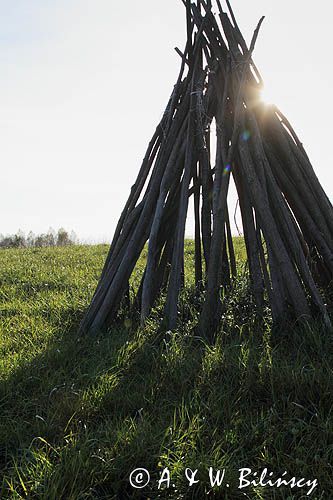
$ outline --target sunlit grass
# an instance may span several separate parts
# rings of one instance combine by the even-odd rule
[[[157,306],[144,330],[132,322],[120,323],[108,333],[97,338],[76,339],[77,326],[94,290],[107,252],[107,246],[0,251],[1,308],[0,313],[0,439],[1,498],[69,499],[206,498],[210,488],[205,475],[208,467],[227,468],[229,487],[223,486],[215,491],[217,498],[236,499],[245,497],[237,487],[238,468],[247,466],[259,471],[266,467],[278,474],[286,470],[301,477],[318,478],[319,486],[311,498],[332,498],[333,433],[332,405],[333,367],[332,338],[315,325],[283,332],[271,332],[269,316],[259,329],[249,295],[245,268],[240,266],[241,273],[227,307],[216,344],[210,345],[192,330],[197,312],[191,286],[193,282],[193,242],[186,242],[185,266],[188,283],[181,297],[182,326],[175,332],[161,333],[159,329],[160,314]],[[129,474],[135,467],[145,467],[152,473],[150,488],[135,493],[128,480]],[[249,498],[299,498],[307,491],[267,490],[251,487],[246,492]],[[169,467],[175,488],[163,491],[157,489],[158,472]],[[189,490],[184,474],[184,467],[197,468],[202,481]],[[234,242],[244,264],[244,241],[239,239]],[[138,277],[144,265],[144,254],[137,267]]]

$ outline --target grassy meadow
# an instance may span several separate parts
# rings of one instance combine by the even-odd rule
[[[60,500],[152,498],[189,499],[219,498],[224,499],[333,499],[333,337],[318,324],[302,328],[294,325],[283,331],[272,331],[269,313],[262,324],[258,324],[249,294],[243,240],[235,239],[236,250],[240,258],[239,278],[228,301],[228,306],[215,344],[211,345],[192,331],[197,319],[196,298],[193,292],[193,242],[186,243],[186,286],[182,293],[180,310],[181,326],[177,331],[163,333],[159,327],[162,304],[158,304],[146,326],[142,328],[137,325],[136,318],[125,313],[111,331],[96,338],[77,338],[77,328],[94,290],[108,249],[105,245],[0,250],[0,498]],[[318,485],[308,497],[306,488],[248,486],[239,490],[239,469],[247,467],[259,473],[266,467],[277,477],[287,471],[289,477],[317,479]],[[150,473],[150,482],[144,489],[134,489],[128,478],[135,468],[146,468]],[[226,478],[220,486],[211,487],[207,472],[210,467],[225,471]],[[171,486],[158,488],[158,480],[164,467],[171,473]],[[185,475],[185,468],[197,469],[197,482],[190,487]],[[132,284],[136,288],[142,272],[145,255],[143,255]]]

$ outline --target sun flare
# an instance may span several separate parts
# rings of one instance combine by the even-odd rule
[[[263,103],[267,105],[271,105],[275,104],[275,100],[276,100],[272,92],[267,87],[263,87],[260,92],[260,99]]]

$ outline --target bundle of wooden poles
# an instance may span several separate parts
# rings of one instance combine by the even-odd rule
[[[110,326],[117,316],[121,302],[128,294],[130,278],[144,247],[148,241],[148,255],[140,287],[132,301],[132,307],[137,307],[144,322],[162,292],[166,297],[164,313],[169,330],[177,326],[179,294],[184,280],[184,237],[190,197],[194,198],[195,244],[195,281],[203,296],[199,325],[203,333],[211,336],[218,327],[223,308],[222,291],[231,285],[237,274],[237,269],[227,202],[230,175],[234,180],[238,195],[248,262],[250,285],[258,314],[269,303],[274,321],[278,323],[286,318],[319,318],[328,328],[332,328],[322,292],[331,283],[333,276],[333,208],[319,182],[303,146],[285,116],[274,106],[266,106],[260,99],[262,80],[252,56],[263,17],[259,22],[249,46],[245,42],[228,0],[224,11],[220,1],[213,5],[210,0],[183,1],[186,9],[187,41],[184,52],[176,49],[181,58],[180,72],[163,116],[150,142],[135,183],[119,220],[100,280],[89,308],[81,324],[81,332],[95,332]],[[211,131],[213,120],[216,124],[216,144],[212,148]]]

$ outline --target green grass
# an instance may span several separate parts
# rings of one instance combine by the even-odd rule
[[[19,250],[1,250],[0,255],[0,472],[0,498],[57,500],[151,498],[183,499],[222,498],[281,499],[306,498],[306,489],[248,487],[244,490],[238,490],[238,468],[247,467],[259,472],[266,467],[277,477],[286,470],[290,477],[317,479],[319,484],[310,497],[318,499],[333,499],[333,417],[332,413],[333,365],[332,337],[316,325],[279,332],[271,330],[269,318],[259,329],[248,294],[247,281],[241,272],[215,344],[211,346],[192,332],[197,315],[191,287],[192,280],[193,242],[186,242],[186,287],[181,298],[182,327],[176,332],[160,333],[158,307],[143,330],[125,317],[108,335],[78,340],[76,333],[78,324],[94,290],[107,252],[106,246]],[[144,467],[151,472],[150,486],[142,490],[134,490],[129,483],[129,475],[136,467]],[[227,482],[212,491],[206,473],[210,466],[226,470]],[[164,466],[169,468],[172,478],[170,489],[158,490],[157,481]],[[183,473],[186,467],[197,469],[201,481],[190,488]],[[244,244],[240,238],[236,243],[237,253],[244,258]],[[144,261],[144,254],[132,284],[137,285]]]

